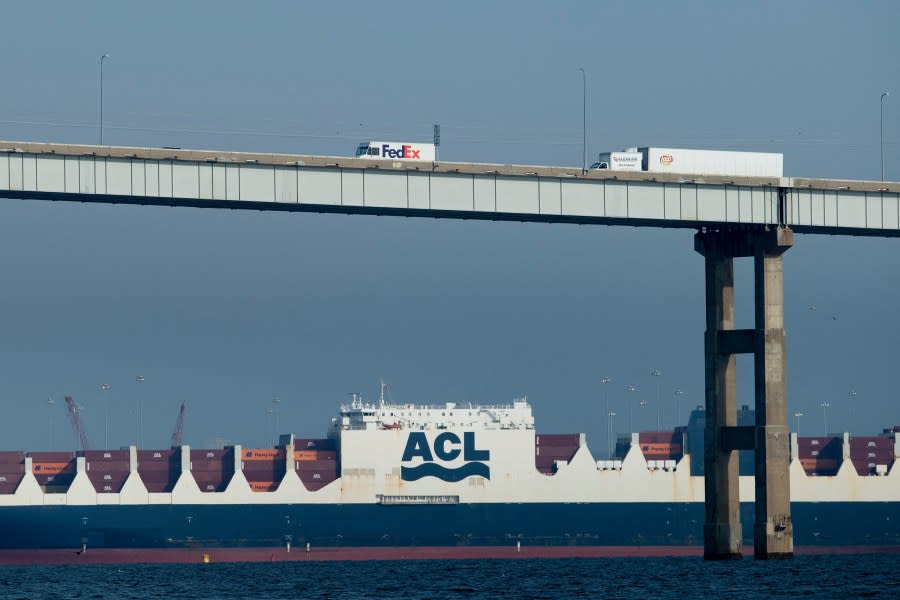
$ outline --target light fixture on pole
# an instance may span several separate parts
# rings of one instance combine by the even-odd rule
[[[581,71],[583,80],[583,143],[582,170],[583,174],[586,173],[586,70],[582,67],[580,67],[576,70]]]
[[[799,437],[800,431],[800,417],[804,416],[804,413],[800,412],[796,412],[795,411],[794,416],[796,420],[796,432],[798,437]]]
[[[138,415],[139,437],[139,448],[143,450],[143,432],[142,399],[142,393],[138,391]],[[138,375],[135,379],[138,384],[139,384],[145,381],[144,376]]]
[[[104,142],[103,137],[103,73],[104,59],[110,58],[110,54],[103,54],[100,58],[100,117],[99,121],[100,137],[100,145],[102,146]]]
[[[101,384],[99,388],[102,393],[104,399],[105,405],[105,442],[104,449],[109,449],[108,435],[109,431],[109,397],[108,393],[110,386],[104,383],[105,384]]]
[[[885,97],[889,96],[889,92],[883,92],[880,97],[880,146],[881,168],[881,181],[885,181],[884,162],[884,117],[883,119],[884,111],[884,101]]]
[[[828,436],[827,419],[827,409],[831,405],[826,401],[819,403],[823,410],[823,419],[824,435]]]

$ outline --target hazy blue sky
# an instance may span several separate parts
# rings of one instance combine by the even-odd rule
[[[607,447],[601,378],[607,375],[616,430],[626,431],[630,397],[635,429],[655,429],[658,404],[664,427],[674,424],[676,388],[681,388],[681,420],[703,397],[703,258],[694,252],[691,231],[90,205],[2,199],[0,206],[0,409],[0,448],[42,450],[50,444],[51,417],[55,449],[75,448],[62,405],[63,394],[75,395],[93,446],[103,446],[105,409],[99,386],[109,384],[110,447],[136,442],[138,401],[145,408],[144,446],[167,446],[180,402],[187,400],[186,443],[209,446],[218,438],[253,446],[272,438],[266,412],[278,396],[281,431],[321,436],[348,391],[376,398],[381,375],[398,403],[505,402],[527,394],[542,433],[584,431],[597,454]],[[109,52],[105,67],[105,141],[110,144],[350,155],[360,140],[430,140],[432,123],[442,124],[442,160],[577,166],[582,161],[582,66],[588,74],[588,160],[602,150],[641,145],[784,152],[786,175],[863,179],[879,177],[879,96],[884,91],[887,178],[900,180],[900,2],[464,2],[218,2],[7,3],[4,7],[3,93],[0,97],[0,140],[97,143],[99,57]],[[900,240],[798,236],[785,258],[790,413],[802,411],[801,434],[822,433],[825,400],[829,429],[866,433],[900,422],[900,324]],[[738,326],[751,326],[752,265],[739,262]],[[740,403],[752,404],[752,362],[740,359]]]

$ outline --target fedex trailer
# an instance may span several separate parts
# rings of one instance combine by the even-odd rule
[[[427,143],[370,141],[359,144],[355,156],[359,158],[410,161],[427,161],[434,162],[436,156],[434,144]]]

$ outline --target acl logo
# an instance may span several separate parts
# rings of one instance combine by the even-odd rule
[[[434,440],[433,455],[425,432],[410,432],[401,462],[408,462],[417,457],[423,459],[424,463],[416,467],[406,467],[401,465],[401,479],[405,481],[415,481],[424,477],[432,476],[447,482],[457,482],[474,475],[478,475],[490,480],[490,469],[486,463],[490,458],[490,451],[475,449],[475,432],[464,432],[462,443],[457,435],[451,432],[440,433]],[[452,461],[458,458],[461,454],[466,463],[456,468],[449,468],[435,463],[435,455],[439,461]]]

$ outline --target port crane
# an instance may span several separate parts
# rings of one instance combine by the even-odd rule
[[[79,415],[79,408],[75,403],[71,395],[67,395],[64,397],[67,410],[67,414],[74,431],[76,439],[79,444],[81,450],[85,451],[90,449],[88,441],[82,424]]]
[[[175,428],[171,437],[171,447],[174,448],[180,447],[182,440],[183,429],[185,409],[185,402],[182,402],[181,404],[176,422]]]

